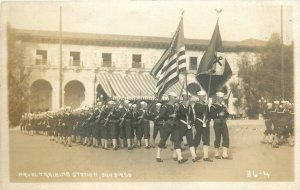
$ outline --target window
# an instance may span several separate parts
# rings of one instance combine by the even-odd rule
[[[103,59],[102,66],[105,67],[111,67],[112,65],[112,54],[110,53],[102,53],[102,61]]]
[[[47,51],[45,50],[36,50],[36,65],[47,65]]]
[[[73,66],[80,66],[80,52],[70,52],[70,65]]]
[[[197,70],[197,57],[190,57],[189,71],[190,70]]]
[[[142,64],[141,63],[141,55],[139,54],[133,54],[132,57],[132,68],[141,68]]]

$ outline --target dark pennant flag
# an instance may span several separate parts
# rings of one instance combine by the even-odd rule
[[[198,68],[196,76],[196,80],[198,81],[202,88],[209,96],[213,96],[217,91],[221,90],[221,89],[225,83],[229,80],[232,75],[232,71],[225,57],[223,49],[221,35],[220,36],[218,21],[217,22],[214,32],[211,39],[207,50],[204,54],[200,62],[199,68]],[[211,81],[210,90],[209,87],[209,79],[211,75]]]

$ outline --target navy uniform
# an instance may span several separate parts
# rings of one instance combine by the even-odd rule
[[[137,112],[138,117],[137,134],[137,138],[139,146],[140,148],[141,146],[141,140],[144,136],[146,150],[150,148],[149,142],[150,136],[150,121],[152,117],[152,113],[147,109],[147,103],[143,101],[141,103],[141,110],[140,108]]]
[[[283,111],[281,107],[280,109],[280,102],[276,100],[275,102],[274,100],[274,106],[273,111],[272,109],[270,113],[271,115],[271,119],[273,127],[271,137],[270,136],[272,143],[272,148],[276,148],[280,147],[278,145],[278,141],[279,125],[279,117],[278,112],[279,112]]]
[[[119,124],[120,113],[115,107],[115,103],[114,101],[110,101],[108,102],[109,106],[109,113],[107,117],[108,121],[108,126],[113,145],[113,150],[117,150],[118,149],[117,142],[118,138],[119,140],[119,129],[120,131]]]
[[[161,108],[161,103],[157,103],[156,106],[156,108],[152,111],[153,115],[152,113],[153,118],[152,119],[154,123],[153,133],[152,138],[153,138],[152,143],[152,147],[155,147],[156,145],[155,140],[157,136],[158,133],[158,131],[161,137],[162,135],[163,120],[161,119],[159,119],[159,115]]]
[[[68,107],[67,106],[67,110],[65,116],[65,125],[66,131],[65,135],[66,139],[65,145],[71,147],[72,141],[71,142],[71,137],[73,133],[73,129],[75,117],[74,116],[70,109],[72,108]]]
[[[172,135],[172,138],[174,142],[174,147],[177,154],[178,162],[179,163],[183,163],[187,161],[187,159],[182,157],[181,152],[181,140],[179,132],[178,121],[176,113],[177,113],[178,108],[175,104],[177,100],[176,101],[176,96],[178,96],[174,93],[172,92],[168,94],[169,99],[169,103],[166,104],[162,106],[159,116],[159,120],[160,119],[164,120],[163,134],[158,145],[156,159],[157,162],[162,162],[161,155],[161,149],[165,147],[167,139]]]
[[[124,102],[124,106],[120,111],[121,118],[120,119],[120,137],[123,141],[123,146],[125,143],[125,139],[127,142],[128,151],[133,149],[131,141],[132,137],[133,139],[132,132],[132,122],[133,116],[131,108],[130,110],[130,105],[128,100],[125,100]]]
[[[132,120],[131,135],[132,139],[131,139],[133,146],[134,149],[137,145],[138,143],[138,139],[134,144],[134,138],[137,137],[138,131],[138,126],[139,118],[138,118],[139,116],[137,106],[138,105],[134,104],[132,106]]]
[[[100,127],[98,119],[98,117],[100,114],[99,108],[96,107],[93,113],[93,123],[91,124],[92,126],[92,144],[94,148],[97,148],[98,146],[98,142]]]
[[[110,139],[110,135],[108,127],[108,122],[106,122],[107,117],[109,113],[109,109],[107,105],[103,105],[101,108],[101,114],[99,120],[100,118],[100,128],[101,140],[102,148],[107,150],[108,148],[108,139]]]
[[[229,115],[226,106],[222,104],[224,93],[220,92],[216,93],[217,97],[216,96],[216,101],[211,105],[210,112],[211,117],[214,121],[215,140],[214,144],[215,150],[215,157],[216,159],[220,159],[219,150],[221,142],[221,138],[222,139],[222,143],[223,151],[222,158],[225,159],[232,159],[228,156],[229,140],[229,134],[227,124],[226,122]]]
[[[279,125],[278,123],[279,129],[278,133],[279,145],[280,145],[288,141],[289,134],[289,130],[288,127],[290,118],[289,103],[288,101],[282,101],[282,112],[278,112],[279,120]]]
[[[193,114],[192,108],[190,104],[189,103],[189,96],[185,93],[182,94],[183,100],[183,102],[179,104],[179,107],[177,113],[178,123],[179,133],[181,138],[181,140],[184,135],[186,137],[187,143],[190,149],[190,152],[192,156],[192,161],[195,162],[201,159],[197,156],[195,151],[193,134],[191,124],[192,124],[194,119]],[[176,151],[176,147],[175,150],[173,151]],[[173,157],[175,155],[174,153]],[[173,159],[176,160],[178,159]]]
[[[272,132],[272,126],[271,115],[272,107],[272,103],[267,103],[266,109],[264,110],[263,117],[265,122],[266,130],[264,132],[264,137],[262,141],[260,142],[264,144],[268,143],[272,143],[270,136],[271,136]]]
[[[194,124],[196,132],[194,139],[194,145],[196,149],[200,144],[202,138],[203,146],[203,155],[204,153],[203,160],[211,162],[212,161],[208,156],[208,151],[210,144],[210,120],[209,107],[206,101],[205,102],[206,94],[204,91],[199,91],[197,94],[199,98],[199,101],[195,102],[194,106],[193,107],[195,115],[194,122]]]

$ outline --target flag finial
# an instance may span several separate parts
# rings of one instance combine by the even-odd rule
[[[215,9],[215,10],[218,14],[218,19],[219,17],[219,16],[222,11],[222,9]]]

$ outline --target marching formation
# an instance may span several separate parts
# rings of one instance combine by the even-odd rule
[[[293,104],[287,101],[274,101],[273,104],[269,102],[264,107],[264,111],[263,115],[265,122],[266,130],[265,130],[263,139],[260,143],[266,144],[270,144],[274,148],[279,148],[279,145],[283,145],[283,144],[287,143],[291,146],[295,145],[294,144],[294,108]]]
[[[198,97],[197,101],[191,103],[189,94],[183,93],[181,98],[178,98],[177,93],[168,93],[169,101],[163,104],[154,101],[149,105],[144,101],[140,102],[125,100],[118,103],[114,101],[103,102],[99,102],[94,106],[80,108],[73,110],[69,107],[63,108],[55,112],[51,111],[40,113],[25,113],[22,117],[20,123],[21,131],[27,135],[41,134],[49,136],[50,141],[62,144],[67,147],[71,147],[73,143],[80,144],[84,146],[100,147],[106,150],[110,148],[114,150],[123,149],[133,150],[135,148],[142,148],[149,149],[157,146],[156,162],[163,162],[161,155],[162,150],[166,147],[166,143],[170,138],[173,154],[173,159],[180,164],[189,160],[181,155],[183,144],[189,147],[193,162],[200,161],[200,156],[197,156],[196,151],[202,140],[203,146],[203,160],[210,162],[214,161],[208,155],[210,143],[210,123],[212,119],[214,124],[215,138],[214,144],[215,152],[215,159],[232,159],[228,156],[229,140],[229,135],[226,120],[229,115],[226,107],[223,102],[224,93],[218,92],[212,99],[212,103],[208,103],[205,92],[201,91],[197,93]],[[150,136],[150,122],[153,122],[153,132]],[[156,139],[159,132],[160,140],[156,146]],[[218,151],[222,145],[222,154]]]

